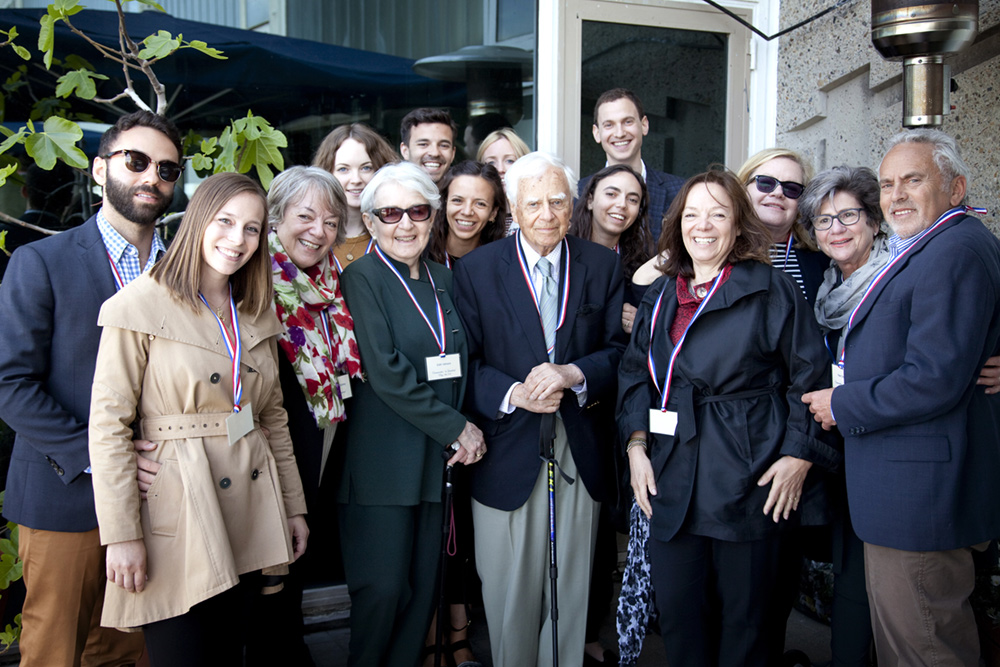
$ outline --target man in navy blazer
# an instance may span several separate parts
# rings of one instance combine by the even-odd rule
[[[104,203],[98,213],[81,226],[15,250],[0,288],[0,309],[5,323],[0,329],[0,417],[17,432],[5,493],[4,516],[19,525],[19,548],[27,592],[22,613],[21,666],[123,665],[137,662],[143,650],[142,635],[99,627],[105,586],[104,550],[99,539],[90,472],[88,437],[91,389],[100,338],[97,316],[102,303],[115,293],[118,279],[124,283],[152,265],[163,250],[153,225],[171,203],[181,152],[180,135],[170,122],[147,111],[125,115],[103,135],[93,166],[94,180],[104,188]]]
[[[877,275],[850,321],[843,361],[845,384],[802,397],[827,429],[836,422],[845,438],[845,460],[851,520],[865,547],[866,578],[879,665],[949,664],[976,665],[980,656],[975,620],[968,600],[974,581],[972,550],[982,550],[1000,534],[1000,400],[976,386],[978,371],[1000,348],[1000,242],[963,206],[969,173],[952,138],[937,130],[910,130],[894,137],[880,167],[882,212],[893,229],[894,256],[884,273]]]
[[[601,145],[605,152],[608,165],[624,164],[629,166],[645,180],[649,196],[648,219],[650,231],[655,245],[659,238],[664,214],[685,182],[683,178],[647,167],[641,157],[642,140],[649,132],[649,123],[640,100],[631,90],[624,88],[614,88],[602,94],[595,104],[592,133],[595,141]],[[578,192],[582,194],[593,175],[581,180]]]
[[[506,189],[520,233],[477,249],[455,264],[455,303],[467,330],[470,352],[466,408],[486,437],[489,453],[470,470],[477,558],[495,666],[551,665],[552,654],[548,579],[548,500],[545,465],[539,457],[539,438],[543,420],[555,424],[555,455],[563,474],[556,478],[559,609],[559,654],[564,664],[581,665],[592,553],[600,501],[613,498],[614,407],[618,364],[626,342],[620,322],[623,294],[623,272],[616,254],[596,244],[566,235],[572,208],[573,174],[558,158],[535,152],[518,160],[506,173]],[[548,328],[555,331],[550,353],[544,324],[546,280],[559,300]]]

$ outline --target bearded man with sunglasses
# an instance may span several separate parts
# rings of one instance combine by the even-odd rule
[[[133,665],[143,653],[143,635],[99,627],[105,587],[104,551],[97,528],[88,451],[88,423],[92,382],[100,337],[97,316],[102,303],[125,284],[150,268],[165,249],[153,226],[170,204],[181,169],[181,137],[172,123],[152,113],[143,110],[122,117],[103,136],[93,166],[93,179],[104,188],[104,204],[84,225],[22,247],[13,254],[0,290],[0,308],[6,322],[0,330],[0,417],[17,432],[5,494],[4,516],[19,525],[19,549],[27,592],[22,613],[21,666]]]

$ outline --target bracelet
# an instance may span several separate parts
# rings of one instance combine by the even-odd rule
[[[626,449],[626,454],[632,449],[637,446],[641,446],[643,449],[648,451],[647,442],[644,438],[633,438],[628,441]]]

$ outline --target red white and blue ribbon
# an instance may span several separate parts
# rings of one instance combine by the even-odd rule
[[[562,244],[562,249],[566,259],[566,271],[561,298],[559,317],[557,323],[556,332],[562,327],[566,319],[570,286],[570,256],[567,242],[564,237]],[[519,228],[515,233],[517,237],[516,243],[518,252],[518,258],[523,276],[539,316],[539,320],[541,324],[541,314],[538,300],[530,274],[527,261],[521,243]],[[552,346],[546,350],[550,358],[554,352],[555,342]],[[544,324],[541,325],[544,333]]]
[[[235,302],[232,297],[232,289],[230,285],[230,311],[233,324],[233,334],[232,338],[220,319],[203,295],[199,293],[201,299],[216,320],[232,363],[232,377],[234,392],[234,405],[233,412],[239,412],[241,408],[242,390],[241,378],[239,373],[242,353],[242,346],[239,334],[239,321]]]
[[[787,266],[794,239],[794,236],[790,230],[786,245],[786,249],[784,259],[783,269]]]
[[[436,285],[425,263],[423,268],[427,274],[435,299],[438,330],[435,329],[426,313],[421,307],[403,277],[377,245],[374,251],[377,255],[393,273],[397,278],[430,330],[439,348],[441,357],[445,356],[446,345],[444,312],[437,294]]]
[[[658,297],[651,314],[649,346],[647,356],[647,365],[655,387],[661,395],[661,411],[665,412],[667,408],[671,381],[676,361],[690,328],[703,311],[721,283],[721,279],[725,271],[720,270],[709,291],[688,323],[681,337],[675,345],[670,357],[663,389],[659,387],[653,352],[653,336],[661,309],[663,296],[666,291],[673,283],[667,281]]]
[[[333,252],[331,252],[331,256],[335,265],[336,265],[339,274],[343,272],[343,268],[339,260]],[[369,254],[374,246],[374,237],[369,242],[364,253],[365,255]]]
[[[116,284],[117,290],[121,290],[124,285],[124,281],[120,273],[118,268],[109,252],[106,249],[106,252],[111,268],[114,279]]]

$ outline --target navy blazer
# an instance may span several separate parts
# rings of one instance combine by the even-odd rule
[[[12,256],[0,290],[0,308],[5,322],[0,329],[0,417],[17,432],[6,487],[4,514],[7,519],[34,529],[82,533],[97,527],[90,474],[83,472],[89,466],[88,427],[92,383],[100,338],[97,316],[102,303],[116,291],[107,253],[94,216],[83,225],[19,248]]]
[[[652,169],[647,166],[646,175],[646,184],[649,197],[648,214],[648,225],[655,248],[661,232],[663,216],[685,183],[685,179],[662,171]],[[593,173],[580,181],[577,192],[582,195],[593,175]]]
[[[845,384],[832,392],[832,407],[845,441],[845,458],[850,514],[856,533],[864,542],[904,550],[948,550],[977,544],[1000,536],[1000,396],[989,396],[975,382],[987,358],[1000,351],[1000,242],[975,218],[960,215],[929,234],[884,277],[858,311],[846,339]]]
[[[472,496],[482,504],[509,512],[524,504],[533,490],[542,462],[539,457],[540,415],[519,408],[509,415],[497,412],[512,383],[523,381],[533,367],[548,361],[541,322],[517,257],[517,235],[482,246],[455,263],[455,305],[465,325],[469,342],[469,373],[465,407],[485,435],[489,450],[483,460],[470,468]],[[570,283],[566,322],[556,333],[555,364],[577,364],[587,379],[587,400],[582,408],[572,390],[565,391],[560,411],[580,478],[595,501],[611,499],[616,486],[612,453],[615,442],[614,414],[618,365],[627,341],[620,324],[623,300],[623,274],[617,254],[592,242],[568,236]],[[560,276],[565,279],[567,255],[564,251]]]

